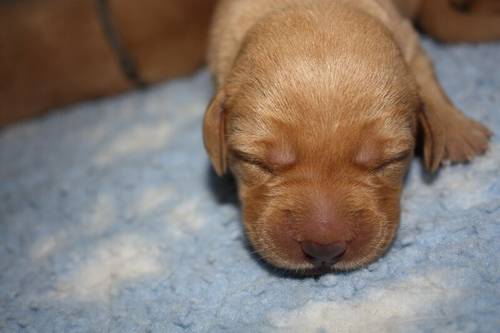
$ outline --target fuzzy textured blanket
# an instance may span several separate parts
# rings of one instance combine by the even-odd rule
[[[140,92],[88,103],[0,132],[0,332],[406,332],[499,332],[500,325],[500,44],[443,46],[427,41],[425,45],[431,52],[444,85],[452,98],[465,112],[489,125],[496,133],[489,153],[469,165],[448,167],[432,178],[423,172],[418,159],[412,166],[404,192],[402,222],[397,239],[388,254],[368,267],[349,274],[330,274],[317,279],[296,279],[270,270],[259,261],[245,244],[233,183],[217,179],[210,170],[201,139],[201,122],[204,109],[211,94],[211,82],[206,72]]]

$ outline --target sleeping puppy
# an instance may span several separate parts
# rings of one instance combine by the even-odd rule
[[[420,45],[418,36],[411,24],[412,16],[418,14],[426,18],[420,22],[440,38],[453,40],[457,35],[457,28],[445,29],[435,22],[434,7],[443,1],[337,0],[222,0],[216,10],[208,56],[209,66],[215,77],[217,92],[206,112],[204,123],[204,142],[214,168],[219,175],[231,171],[236,179],[248,238],[263,259],[275,266],[304,273],[316,273],[328,270],[351,270],[370,263],[384,253],[393,239],[399,223],[401,194],[403,179],[412,158],[419,129],[423,137],[423,159],[427,169],[433,173],[444,161],[459,162],[468,161],[487,150],[490,130],[462,114],[448,99],[436,79],[430,60]],[[471,35],[472,28],[465,40],[497,38],[498,31],[490,28]],[[449,10],[439,12],[444,22]]]
[[[69,0],[40,0],[0,1],[0,131],[3,126],[44,114],[52,109],[82,100],[111,95],[157,82],[192,73],[204,63],[209,25],[216,0]]]

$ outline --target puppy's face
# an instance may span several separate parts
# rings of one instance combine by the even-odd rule
[[[328,270],[351,270],[373,261],[385,251],[394,237],[399,221],[401,188],[404,176],[413,154],[416,132],[417,115],[420,105],[416,84],[396,50],[391,54],[374,52],[370,61],[353,61],[353,53],[344,58],[311,60],[305,61],[301,58],[282,60],[269,64],[253,61],[251,67],[243,58],[234,70],[235,74],[215,97],[205,116],[205,144],[215,168],[219,175],[230,169],[237,180],[245,227],[250,241],[262,258],[276,266],[305,273],[316,273]],[[252,73],[245,72],[244,68],[252,67]]]
[[[273,119],[262,119],[267,125],[264,131],[256,135],[256,127],[251,125],[245,130],[237,129],[229,139],[229,165],[238,183],[240,200],[242,204],[244,221],[249,239],[262,257],[278,267],[302,271],[322,270],[326,268],[343,270],[356,268],[373,260],[385,251],[393,238],[399,222],[401,185],[412,155],[414,145],[411,116],[405,117],[396,110],[388,115],[389,119],[357,119],[338,126],[313,125],[305,120],[292,124]]]

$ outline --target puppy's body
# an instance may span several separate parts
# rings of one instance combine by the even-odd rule
[[[0,127],[44,113],[50,109],[85,99],[115,94],[135,87],[121,67],[117,52],[113,48],[106,33],[99,4],[106,3],[109,25],[135,65],[137,73],[143,83],[152,83],[190,73],[204,64],[209,23],[216,0],[105,0],[24,0],[20,1],[0,1]]]
[[[218,92],[205,116],[205,143],[216,171],[221,174],[230,169],[236,177],[249,239],[266,260],[280,267],[311,272],[319,268],[351,269],[372,261],[385,251],[393,238],[399,222],[399,203],[403,177],[410,161],[415,144],[418,122],[424,133],[424,158],[427,167],[433,172],[443,160],[464,161],[486,150],[489,132],[486,128],[461,114],[446,97],[436,80],[431,63],[422,48],[409,19],[415,13],[418,3],[385,0],[228,0],[220,3],[216,11],[208,54],[209,66],[215,75]]]
[[[44,113],[53,108],[86,99],[113,94],[136,87],[135,80],[131,80],[129,69],[121,64],[123,54],[128,54],[129,63],[135,64],[135,71],[141,82],[152,83],[191,73],[203,63],[206,50],[206,34],[216,0],[145,0],[141,1],[125,0],[74,0],[70,1],[54,0],[25,0],[21,1],[0,1],[0,89],[0,127]],[[445,41],[484,41],[500,38],[500,16],[491,14],[500,11],[500,3],[496,0],[393,0],[405,17],[415,17],[426,31]],[[287,1],[266,3],[244,4],[236,0],[231,15],[242,8],[246,13],[240,22],[231,22],[231,27],[242,36],[259,16],[275,7],[286,5]],[[110,38],[109,30],[121,42],[122,50],[114,50]],[[103,7],[107,7],[108,22],[103,22]],[[223,21],[239,17],[223,15]],[[228,41],[227,46],[236,46],[240,43]],[[459,11],[452,9],[451,2],[455,3]]]

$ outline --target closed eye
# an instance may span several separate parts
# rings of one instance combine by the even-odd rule
[[[245,152],[233,149],[232,148],[231,152],[234,157],[235,158],[245,163],[247,163],[257,167],[263,171],[267,173],[272,174],[274,173],[273,169],[265,162],[259,158],[255,156]]]
[[[372,170],[376,171],[380,171],[384,169],[389,166],[396,164],[405,160],[410,156],[411,152],[412,151],[408,150],[397,154],[386,159],[385,159],[380,163]]]

